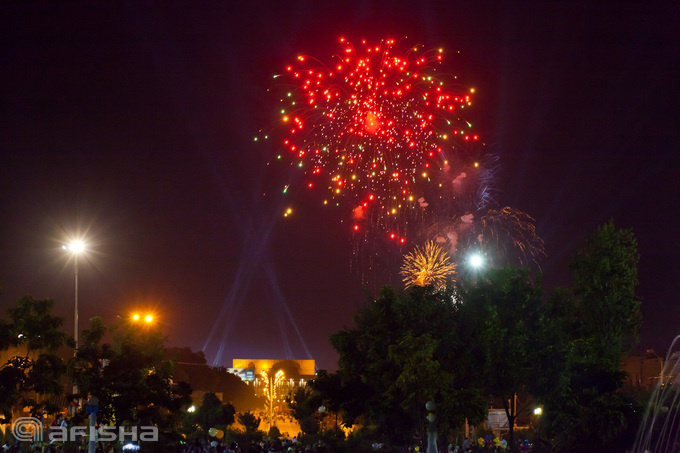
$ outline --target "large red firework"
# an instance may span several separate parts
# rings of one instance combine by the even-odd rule
[[[363,42],[358,49],[341,37],[341,51],[328,65],[308,56],[299,56],[295,64],[288,66],[282,76],[293,86],[282,98],[281,120],[289,127],[283,142],[287,151],[304,173],[306,186],[327,189],[329,201],[340,203],[353,212],[354,229],[378,228],[392,238],[403,241],[410,222],[423,217],[436,206],[441,215],[464,214],[471,208],[458,206],[455,213],[438,205],[471,198],[478,202],[477,195],[488,178],[488,173],[470,151],[479,138],[462,116],[461,111],[470,106],[473,90],[461,88],[450,73],[438,71],[444,56],[443,49],[426,50],[421,45],[400,51],[394,40],[384,40],[374,45]]]

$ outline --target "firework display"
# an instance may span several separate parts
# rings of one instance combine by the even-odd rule
[[[439,245],[447,250],[453,256],[460,256],[465,253],[470,254],[475,253],[486,257],[490,264],[496,266],[514,265],[540,268],[540,262],[545,254],[543,241],[537,234],[533,218],[524,212],[507,206],[500,209],[489,209],[479,212],[479,218],[475,218],[475,214],[471,213],[431,225],[429,234]]]
[[[404,262],[401,268],[401,273],[405,287],[433,285],[437,288],[441,288],[445,286],[448,280],[453,278],[456,266],[451,260],[448,253],[434,241],[427,241],[423,249],[417,247],[411,252],[404,257]]]
[[[471,106],[474,89],[462,87],[454,74],[442,70],[444,49],[428,49],[421,45],[407,47],[404,42],[385,40],[375,43],[362,42],[356,47],[341,37],[339,53],[325,62],[308,56],[301,56],[276,77],[283,90],[280,113],[283,152],[276,157],[297,169],[283,188],[283,194],[294,186],[325,192],[323,203],[344,209],[343,221],[350,220],[354,242],[354,256],[362,269],[382,267],[390,254],[402,260],[404,251],[410,250],[401,272],[407,286],[428,283],[438,284],[455,273],[455,264],[471,251],[484,254],[495,264],[534,264],[543,253],[543,243],[536,235],[532,217],[512,208],[494,209],[491,187],[498,159],[486,150],[480,136],[463,114]],[[287,218],[293,211],[289,206],[284,213]],[[385,242],[391,242],[398,247],[385,247]],[[427,241],[423,249],[412,248]]]
[[[460,113],[471,105],[473,89],[465,89],[456,84],[454,76],[437,71],[443,57],[443,49],[427,50],[418,45],[400,53],[394,40],[384,40],[375,45],[364,42],[358,49],[341,38],[341,52],[326,65],[311,57],[299,56],[295,65],[289,65],[281,77],[293,87],[282,96],[281,122],[288,127],[283,143],[289,159],[293,159],[304,175],[304,184],[309,188],[318,187],[327,191],[326,203],[339,203],[353,216],[353,230],[379,230],[387,237],[403,242],[409,234],[409,224],[440,210],[437,205],[465,199],[466,191],[461,188],[485,177],[486,171],[475,158],[473,143],[480,143],[479,136]]]

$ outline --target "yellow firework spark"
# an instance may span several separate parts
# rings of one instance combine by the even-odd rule
[[[438,245],[433,241],[428,241],[422,250],[418,247],[413,251],[405,256],[401,271],[406,288],[414,286],[421,286],[432,285],[438,288],[444,287],[448,279],[452,279],[455,272],[456,267],[446,252]]]

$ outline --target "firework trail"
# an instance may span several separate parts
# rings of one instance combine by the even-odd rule
[[[534,269],[540,270],[540,262],[545,255],[544,242],[536,233],[535,222],[531,216],[524,212],[508,206],[498,209],[488,209],[479,213],[480,217],[476,219],[474,214],[468,214],[446,221],[442,221],[435,224],[430,228],[430,235],[434,237],[435,242],[445,249],[457,261],[463,260],[468,255],[473,253],[482,255],[486,257],[490,265],[497,266],[513,265],[518,266],[527,266]]]

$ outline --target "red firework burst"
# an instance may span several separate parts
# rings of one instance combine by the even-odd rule
[[[467,181],[480,180],[471,174],[485,171],[453,148],[469,148],[461,145],[479,140],[478,135],[472,132],[471,125],[462,119],[461,111],[471,105],[472,89],[456,91],[455,76],[437,71],[443,59],[443,49],[426,50],[421,45],[400,52],[394,40],[384,40],[374,46],[365,42],[358,49],[341,37],[341,51],[328,65],[310,57],[300,56],[295,64],[287,67],[284,76],[294,87],[282,97],[281,119],[288,127],[283,143],[304,173],[307,187],[327,187],[331,198],[342,198],[353,212],[355,220],[353,229],[358,231],[360,222],[369,218],[371,224],[400,238],[406,233],[406,224],[439,200],[452,198],[451,191],[460,190],[461,174],[468,177]]]

